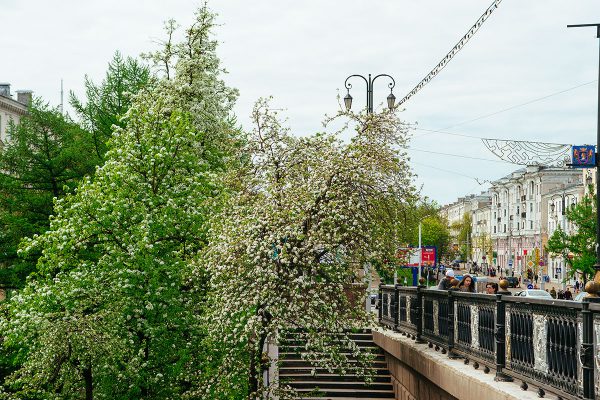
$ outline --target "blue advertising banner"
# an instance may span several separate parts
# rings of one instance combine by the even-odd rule
[[[577,168],[592,168],[596,166],[595,155],[595,146],[591,145],[586,145],[582,146],[572,146],[572,162],[571,166]]]

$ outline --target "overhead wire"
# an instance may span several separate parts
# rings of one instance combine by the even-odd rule
[[[491,183],[492,182],[486,179],[482,179],[468,175],[454,171],[453,171],[435,166],[430,165],[419,162],[412,161],[412,163],[423,166],[452,174],[461,176],[475,180],[479,185],[482,185],[487,183]]]
[[[404,97],[399,101],[396,107],[400,106],[420,90],[435,77],[438,73],[442,71],[445,67],[466,44],[474,35],[503,0],[494,0],[493,2],[471,27],[468,31],[454,46],[438,64]]]
[[[455,124],[439,129],[413,128],[416,130],[430,132],[414,136],[415,138],[422,137],[434,133],[445,134],[449,135],[480,139],[491,139],[478,136],[462,134],[458,133],[448,132],[445,130],[473,122],[524,106],[561,94],[598,82],[598,80],[593,80],[562,90],[515,105],[490,113],[486,114]],[[540,143],[555,144],[555,143],[540,142]],[[511,140],[517,142],[523,142],[519,140]]]
[[[460,155],[448,153],[439,152],[409,147],[408,149],[410,150],[428,153],[440,155],[449,156],[467,159],[492,162],[507,164],[512,164],[511,162],[500,160],[490,159],[478,157]]]

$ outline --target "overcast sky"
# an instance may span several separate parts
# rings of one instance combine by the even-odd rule
[[[600,0],[503,0],[481,29],[437,77],[406,103],[403,118],[420,128],[413,131],[410,154],[416,181],[424,194],[444,205],[458,197],[487,189],[475,180],[494,180],[520,167],[498,161],[478,139],[425,131],[441,130],[470,136],[579,144],[595,143],[599,45],[594,28],[566,29],[567,24],[600,23]],[[396,79],[395,95],[401,99],[432,69],[481,15],[493,0],[331,0],[213,0],[209,6],[219,14],[216,36],[221,43],[219,54],[229,74],[225,81],[241,91],[235,114],[247,129],[249,111],[256,98],[273,95],[275,106],[283,109],[293,132],[303,136],[321,130],[323,115],[336,113],[338,92],[344,95],[343,83],[348,74],[390,74]],[[34,0],[22,1],[0,0],[2,19],[0,82],[10,82],[12,91],[28,88],[54,105],[60,104],[60,79],[64,80],[65,93],[71,90],[82,96],[84,75],[99,83],[115,50],[133,56],[156,48],[164,21],[173,17],[184,27],[190,24],[199,2],[179,0],[92,0]],[[388,93],[383,79],[375,84],[375,104],[383,103]],[[353,94],[355,107],[364,106],[364,88],[356,81]],[[549,95],[554,96],[468,123],[464,122]]]

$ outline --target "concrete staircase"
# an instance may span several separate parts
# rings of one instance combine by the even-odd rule
[[[287,384],[297,391],[300,399],[307,400],[317,399],[322,400],[326,399],[337,400],[364,399],[394,399],[394,393],[390,375],[383,351],[373,342],[373,337],[370,330],[363,330],[357,333],[349,333],[350,337],[360,348],[373,352],[376,356],[370,368],[374,371],[373,382],[368,386],[362,378],[353,373],[351,369],[345,374],[331,373],[324,369],[317,368],[315,375],[311,374],[314,367],[310,361],[304,361],[301,354],[304,349],[304,343],[301,338],[301,334],[293,333],[289,334],[283,342],[279,349],[279,376],[281,384]]]

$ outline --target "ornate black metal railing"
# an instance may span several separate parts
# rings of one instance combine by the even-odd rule
[[[475,368],[482,366],[485,373],[495,368],[497,381],[511,381],[515,378],[523,382],[521,387],[526,390],[530,384],[535,386],[541,398],[547,391],[566,399],[595,399],[595,393],[600,393],[600,374],[597,370],[600,363],[600,343],[595,343],[600,337],[600,303],[540,299],[506,295],[492,295],[430,289],[419,287],[385,286],[381,285],[380,296],[384,295],[381,304],[384,315],[379,314],[381,323],[420,342],[424,341],[453,358],[462,357],[467,364],[472,361]]]

